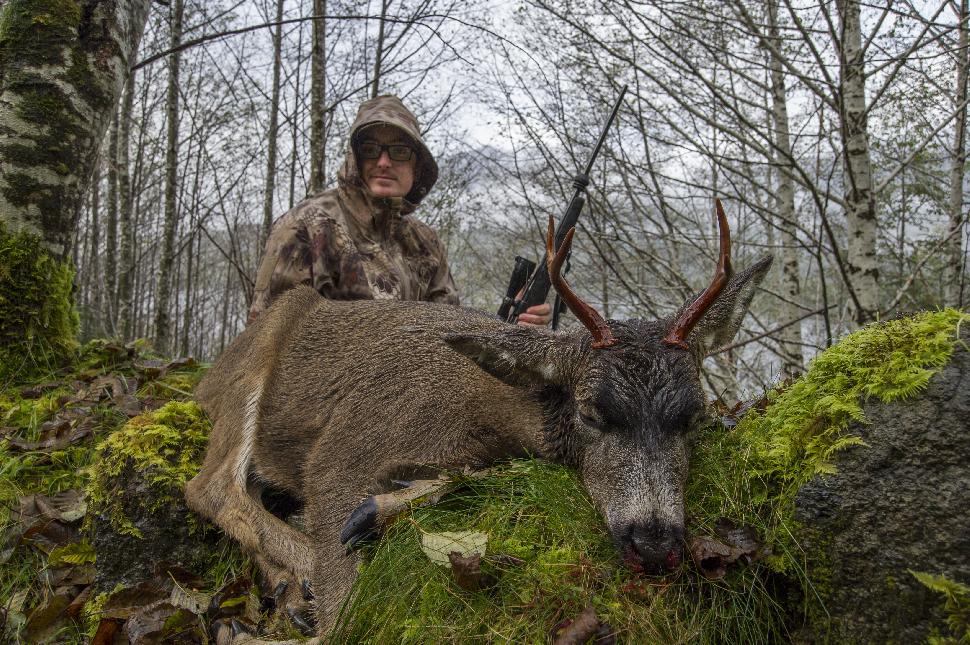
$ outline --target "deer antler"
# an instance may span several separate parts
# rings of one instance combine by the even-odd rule
[[[612,346],[617,342],[607,324],[598,312],[576,295],[561,276],[560,270],[569,252],[575,230],[575,226],[567,232],[558,251],[554,250],[554,220],[550,214],[548,224],[546,246],[547,269],[553,286],[559,295],[573,313],[591,333],[593,340],[592,347],[597,349]]]
[[[730,233],[726,217],[723,208],[719,199],[715,198],[715,208],[719,230],[719,258],[715,274],[710,285],[681,315],[663,340],[664,343],[688,349],[685,339],[725,286],[732,272],[730,260]]]

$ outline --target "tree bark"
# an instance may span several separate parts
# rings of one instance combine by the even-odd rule
[[[848,235],[847,271],[858,299],[859,307],[854,313],[855,321],[861,325],[874,317],[878,310],[878,283],[879,273],[876,254],[877,222],[867,130],[867,106],[865,92],[866,79],[862,45],[860,7],[858,0],[836,0],[841,27],[839,97],[844,172],[843,187]]]
[[[132,337],[132,289],[134,273],[132,191],[129,164],[130,129],[133,107],[135,77],[133,72],[126,83],[123,95],[121,113],[118,120],[119,126],[118,157],[118,177],[120,204],[119,220],[120,230],[120,246],[118,296],[118,332],[125,341]]]
[[[378,34],[375,50],[375,57],[370,98],[375,98],[378,96],[383,54],[384,50],[385,30],[385,20],[390,0],[381,0],[381,9]]]
[[[117,113],[112,121],[109,132],[109,142],[107,160],[107,195],[105,227],[105,257],[104,266],[105,304],[103,317],[105,332],[111,335],[116,333],[117,296],[116,289],[117,276],[118,194],[118,181],[117,164],[119,140],[118,123]]]
[[[174,254],[174,244],[177,215],[176,200],[177,185],[178,107],[179,52],[170,55],[169,63],[168,89],[166,105],[167,121],[165,208],[162,252],[159,263],[159,277],[156,291],[155,306],[155,345],[157,350],[164,352],[169,349],[170,329],[169,305]],[[178,47],[181,40],[182,20],[184,5],[183,0],[172,0],[171,6],[170,45],[173,49]]]
[[[781,288],[787,299],[781,302],[780,314],[783,320],[796,320],[801,314],[796,305],[801,299],[800,275],[796,229],[793,170],[789,161],[792,155],[790,137],[785,78],[782,62],[776,53],[782,46],[778,25],[778,0],[767,0],[769,37],[776,46],[768,50],[772,97],[772,111],[775,145],[779,154],[775,154],[778,185],[776,197],[782,232],[782,273]],[[787,375],[802,372],[803,366],[801,324],[793,324],[781,331],[782,355],[782,370]]]
[[[313,0],[313,13],[317,18],[313,22],[311,65],[311,103],[310,107],[311,125],[311,167],[309,193],[314,194],[323,190],[326,182],[325,131],[325,93],[326,71],[325,38],[325,22],[322,18],[326,11],[326,0]]]
[[[82,205],[102,141],[148,15],[151,0],[99,0],[65,1],[10,0],[1,9],[4,28],[0,40],[0,217],[11,232],[23,230],[39,235],[45,247],[61,261],[65,258],[76,219]]]
[[[258,247],[262,249],[271,229],[273,218],[273,200],[275,192],[277,163],[278,123],[278,117],[280,97],[280,81],[282,61],[282,25],[278,24],[274,33],[273,40],[274,49],[273,80],[271,99],[269,128],[267,136],[267,143],[268,147],[266,177],[263,205],[263,222]],[[277,0],[276,15],[276,22],[281,23],[283,16],[283,0]]]
[[[961,107],[955,119],[952,160],[950,175],[948,246],[947,260],[944,282],[946,290],[945,299],[946,306],[963,307],[964,266],[963,233],[963,188],[966,159],[965,147],[967,111],[965,106],[968,93],[968,39],[968,0],[960,0],[958,14],[959,28],[958,47],[956,53],[956,96],[953,104]]]

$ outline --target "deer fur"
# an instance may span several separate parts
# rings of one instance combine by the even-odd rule
[[[288,291],[230,345],[196,389],[197,399],[215,422],[202,471],[186,486],[188,505],[223,528],[257,558],[267,576],[311,581],[316,598],[318,629],[326,634],[355,578],[356,556],[347,554],[340,535],[346,519],[370,496],[393,489],[392,481],[420,479],[441,471],[480,468],[511,457],[534,455],[575,468],[607,524],[621,557],[638,561],[649,570],[664,571],[679,565],[684,534],[683,488],[687,473],[688,435],[705,413],[705,399],[698,375],[706,351],[726,343],[735,335],[755,290],[772,262],[769,256],[731,279],[689,333],[686,349],[661,342],[679,318],[676,314],[660,320],[607,321],[615,344],[594,350],[586,328],[562,332],[512,325],[473,309],[420,302],[329,301],[307,286]],[[269,484],[304,502],[305,531],[298,531],[269,513],[254,494],[259,484]]]

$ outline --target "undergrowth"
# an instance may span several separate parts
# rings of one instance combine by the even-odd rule
[[[334,640],[341,643],[510,642],[546,643],[558,622],[576,617],[588,603],[623,643],[765,643],[789,640],[804,620],[824,616],[824,554],[803,552],[797,538],[799,528],[793,518],[795,494],[807,480],[833,472],[833,454],[862,442],[846,431],[852,422],[865,423],[862,405],[867,398],[893,402],[916,395],[952,354],[957,328],[969,316],[950,310],[869,326],[819,355],[803,378],[767,394],[770,404],[764,412],[750,412],[732,431],[715,424],[702,431],[693,455],[686,499],[689,534],[712,535],[718,519],[754,528],[764,544],[765,557],[754,565],[732,568],[722,580],[709,581],[684,567],[669,579],[639,578],[620,564],[604,526],[574,474],[556,466],[535,462],[516,462],[488,477],[466,481],[465,492],[434,508],[417,509],[395,524],[378,546],[372,547],[345,607]],[[485,560],[498,578],[495,588],[473,594],[460,590],[449,571],[432,564],[420,549],[421,533],[471,530],[488,534]],[[522,560],[509,565],[508,554]]]

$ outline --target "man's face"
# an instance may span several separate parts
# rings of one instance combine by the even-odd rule
[[[355,152],[360,160],[361,176],[372,194],[376,197],[403,197],[409,193],[413,186],[417,155],[412,147],[410,159],[399,161],[391,158],[391,152],[386,147],[380,148],[376,158],[366,158],[368,149],[375,150],[372,144],[379,146],[404,146],[411,147],[410,141],[399,129],[392,126],[376,126],[367,129],[363,134]]]

